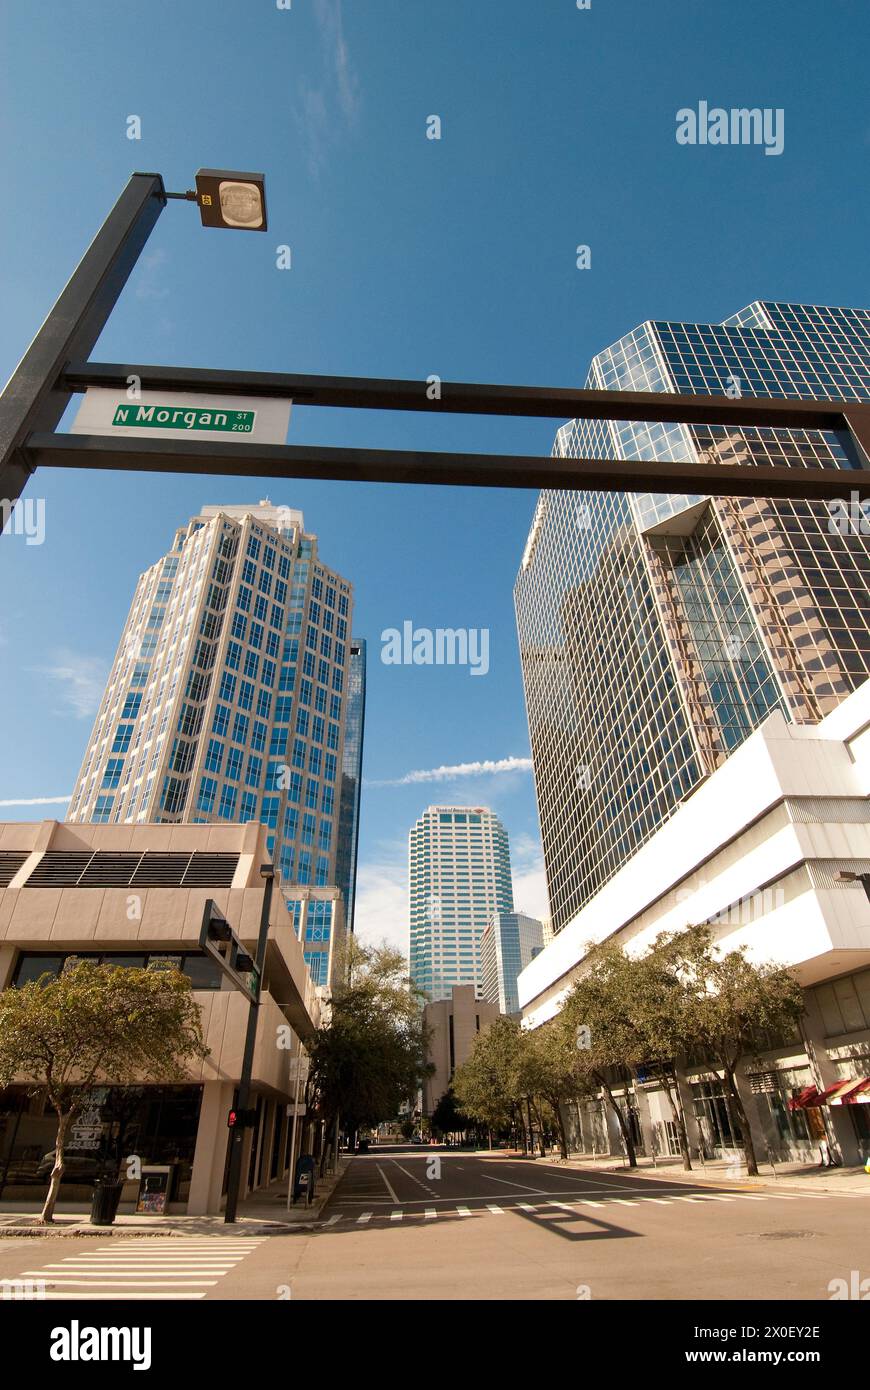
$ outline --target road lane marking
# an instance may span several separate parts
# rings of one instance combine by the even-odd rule
[[[484,1173],[479,1176],[487,1180],[494,1181],[519,1188],[527,1193],[534,1194],[546,1195],[546,1190],[528,1186],[528,1185],[515,1182]]]
[[[396,1160],[392,1160],[395,1164],[395,1166],[413,1181],[419,1185],[427,1194],[434,1195],[435,1190],[428,1184],[423,1182],[397,1162]],[[399,1200],[396,1196],[395,1201]]]
[[[331,1226],[339,1222],[342,1218],[341,1214],[330,1216],[330,1218],[325,1222],[321,1223],[327,1226]]]
[[[383,1169],[378,1163],[377,1169],[393,1201],[397,1202],[400,1200],[385,1174]]]

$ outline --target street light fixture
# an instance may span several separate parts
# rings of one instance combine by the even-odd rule
[[[55,431],[71,397],[72,390],[62,379],[67,364],[78,358],[88,359],[160,215],[169,200],[197,201],[203,225],[236,230],[267,230],[264,175],[237,171],[200,169],[196,176],[197,189],[182,193],[167,192],[160,173],[134,173],[33,340],[0,397],[0,497],[11,510],[34,469],[23,446],[33,431]]]
[[[196,197],[203,226],[244,230],[267,231],[265,191],[265,178],[264,174],[200,168],[195,175]]]
[[[862,885],[869,900],[870,898],[870,872],[862,873],[844,870],[838,870],[835,875],[836,882],[849,883],[858,882]]]

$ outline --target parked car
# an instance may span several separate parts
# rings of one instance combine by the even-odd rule
[[[96,1154],[86,1153],[69,1153],[65,1156],[62,1182],[91,1182],[101,1173],[102,1165]],[[43,1156],[36,1169],[36,1177],[42,1180],[49,1180],[55,1161],[55,1151],[50,1151]]]

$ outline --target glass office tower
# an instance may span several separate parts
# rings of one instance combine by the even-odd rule
[[[559,931],[660,826],[699,783],[777,707],[793,722],[813,724],[870,675],[870,541],[859,526],[844,525],[828,503],[642,494],[550,491],[540,496],[515,586],[515,603],[536,785],[554,929]],[[585,385],[593,389],[870,400],[870,312],[756,301],[721,325],[646,322],[594,359]],[[848,469],[856,465],[832,434],[776,428],[731,429],[648,423],[571,421],[557,432],[555,456],[675,459],[843,468],[843,497],[849,498]]]
[[[479,807],[431,806],[423,813],[409,834],[410,971],[412,982],[434,1001],[449,997],[454,985],[474,984],[476,995],[480,996],[482,978],[479,951],[481,937],[493,913],[514,910],[508,835],[502,823],[490,809]]]
[[[70,804],[68,821],[103,823],[262,822],[269,828],[267,843],[284,884],[320,889],[336,885],[337,824],[351,654],[352,585],[319,560],[317,537],[305,531],[303,513],[265,501],[251,506],[209,506],[176,533],[171,550],[140,577]],[[329,949],[334,899],[328,895],[329,907],[320,907],[315,955]]]
[[[498,1005],[501,1014],[518,1015],[520,1008],[518,999],[517,980],[520,973],[544,948],[544,934],[542,921],[525,914],[514,912],[500,912],[493,915],[483,934],[480,949],[482,995],[485,1000]]]
[[[353,933],[356,885],[366,690],[366,642],[362,639],[351,638],[346,700],[346,718],[338,824],[336,881],[344,896],[347,931]]]

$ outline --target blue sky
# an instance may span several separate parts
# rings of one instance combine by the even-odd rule
[[[701,6],[696,0],[596,0],[584,11],[571,0],[438,0],[296,0],[284,11],[272,0],[149,0],[147,7],[54,0],[0,12],[0,171],[8,199],[0,225],[0,378],[9,374],[132,170],[161,171],[169,188],[186,189],[200,165],[266,171],[270,226],[266,237],[205,232],[192,205],[167,207],[94,355],[97,359],[237,368],[560,385],[582,384],[590,356],[645,318],[719,320],[756,297],[847,305],[866,304],[867,180],[870,135],[865,66],[870,14],[862,0],[772,0]],[[536,497],[531,491],[466,490],[43,471],[30,486],[47,507],[44,544],[6,535],[0,543],[0,717],[6,732],[0,774],[0,813],[11,819],[63,814],[63,806],[25,806],[21,801],[69,793],[137,575],[167,548],[175,527],[205,503],[271,500],[302,508],[326,560],[356,584],[356,631],[370,642],[365,777],[394,783],[416,770],[529,756],[511,594]],[[532,777],[520,771],[367,787],[362,810],[360,927],[403,942],[407,829],[427,803],[444,800],[493,805],[511,832],[518,907],[546,911]],[[291,420],[291,442],[549,453],[554,423],[298,409]],[[392,667],[379,662],[381,632],[410,618],[417,626],[490,629],[490,674],[475,678],[462,668]],[[676,111],[705,102],[784,109],[785,151],[676,144]],[[292,270],[276,269],[278,245],[292,247]],[[591,269],[576,269],[577,245],[591,246]],[[441,117],[442,139],[426,139],[428,116]],[[140,116],[142,140],[127,139],[128,116]]]

